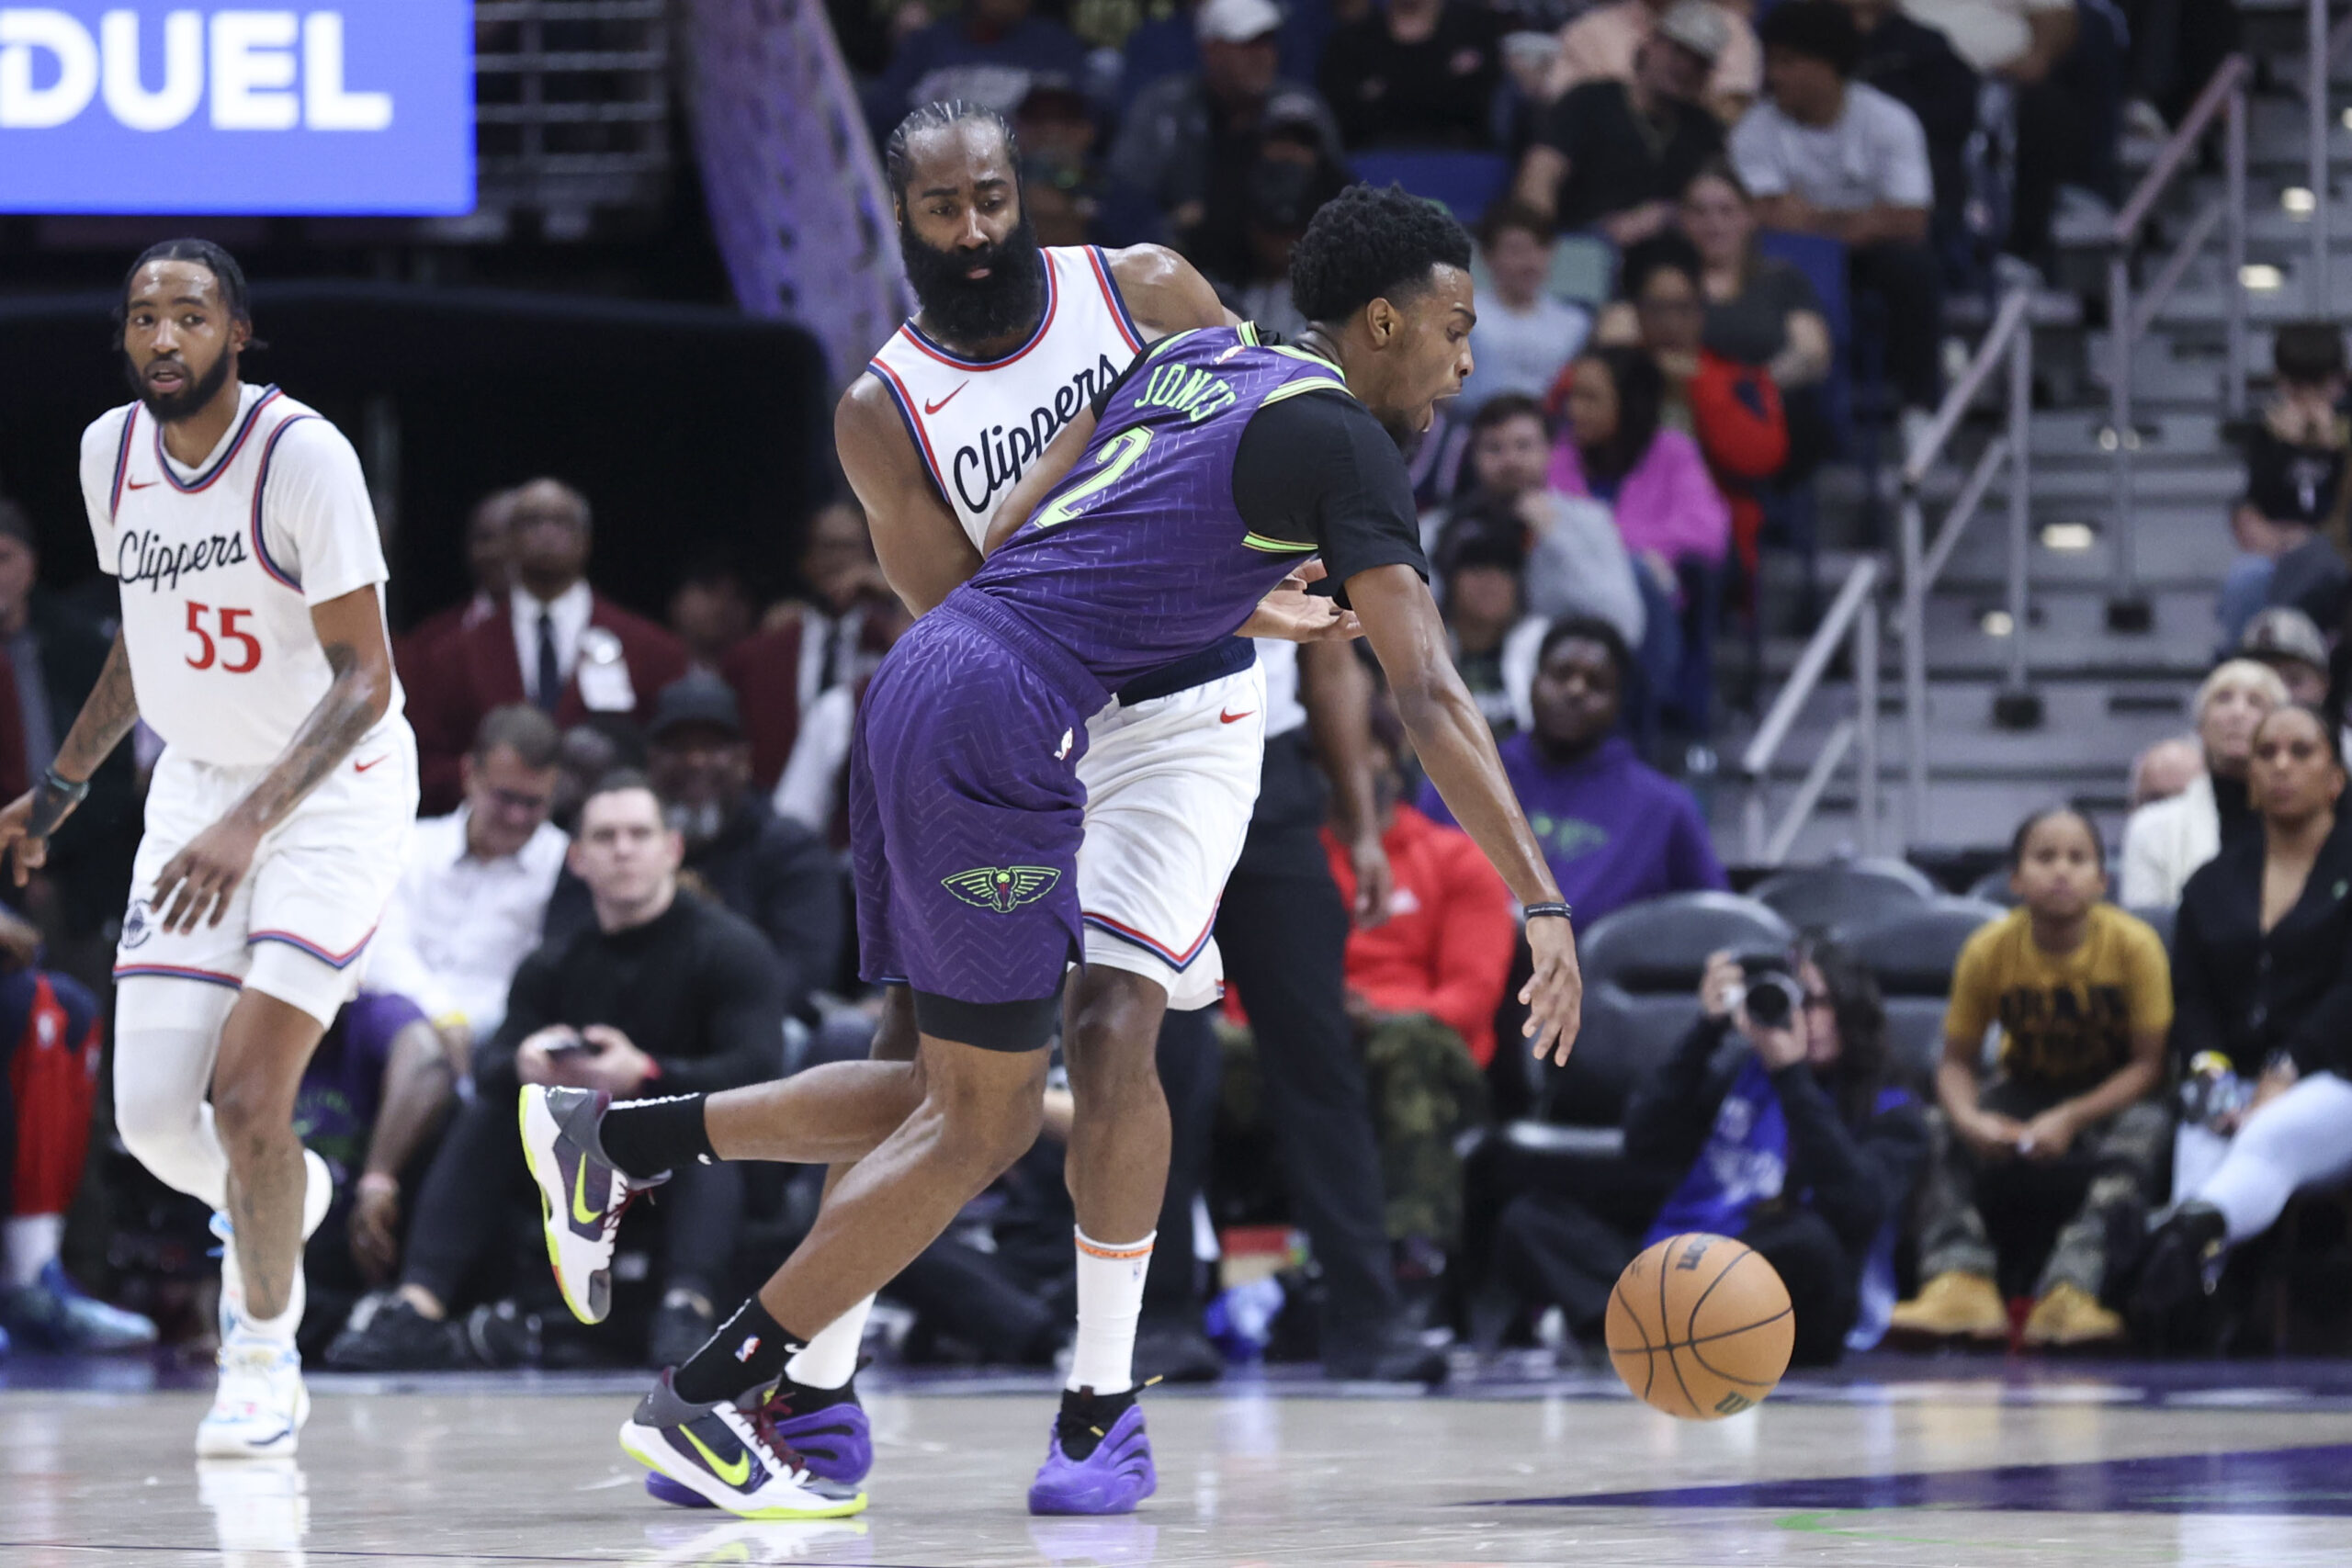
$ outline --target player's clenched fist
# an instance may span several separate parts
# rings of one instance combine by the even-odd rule
[[[34,794],[28,792],[0,809],[0,853],[7,856],[11,863],[15,884],[20,887],[27,883],[30,873],[46,863],[47,837],[34,835],[30,830],[30,819],[34,803]]]
[[[262,833],[232,814],[202,831],[167,863],[158,875],[151,905],[163,912],[162,928],[170,934],[192,932],[200,924],[219,925],[234,891],[250,869]]]
[[[1531,1009],[1523,1031],[1537,1059],[1548,1056],[1562,1066],[1566,1062],[1580,1025],[1582,984],[1570,920],[1554,915],[1528,919],[1526,932],[1533,961],[1533,974],[1520,993],[1520,1000]]]

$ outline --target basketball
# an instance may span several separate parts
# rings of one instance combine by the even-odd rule
[[[1655,1408],[1678,1418],[1710,1422],[1747,1410],[1770,1394],[1787,1369],[1793,1342],[1793,1312],[1786,1287],[1769,1261],[1738,1240],[1713,1235],[1688,1234],[1661,1240],[1640,1254],[1623,1272],[1610,1298],[1604,1337],[1614,1370],[1634,1393]]]

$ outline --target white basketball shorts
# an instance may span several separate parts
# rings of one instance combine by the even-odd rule
[[[1086,931],[1085,962],[1146,976],[1168,989],[1170,1008],[1182,1010],[1209,1006],[1222,995],[1222,968],[1211,933],[1224,886],[1239,855],[1254,807],[1262,765],[1266,694],[1262,671],[1254,662],[1249,669],[1129,707],[1113,704],[1094,716],[1077,774],[1087,791],[1083,840],[1078,855],[1078,883]]]
[[[418,798],[416,744],[405,720],[397,717],[375,730],[260,843],[251,866],[219,920],[183,933],[165,932],[154,897],[158,874],[192,839],[223,817],[268,770],[206,764],[167,749],[155,767],[114,971],[117,981],[151,976],[191,980],[236,988],[250,986],[329,1023],[359,987],[366,947],[401,876]],[[128,990],[120,1011],[133,1010]]]

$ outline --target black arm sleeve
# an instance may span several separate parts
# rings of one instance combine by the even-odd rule
[[[1238,446],[1232,476],[1235,503],[1250,532],[1271,539],[1317,546],[1342,605],[1347,604],[1344,583],[1358,572],[1393,564],[1409,565],[1426,581],[1430,572],[1422,548],[1409,474],[1393,439],[1361,402],[1337,390],[1318,390],[1265,404],[1253,414]]]
[[[780,964],[758,931],[721,911],[712,910],[696,939],[695,966],[704,1021],[703,1053],[691,1056],[659,1057],[662,1073],[656,1092],[674,1094],[717,1091],[765,1081],[780,1072],[783,1046],[784,978]]]
[[[1714,1086],[1707,1083],[1709,1065],[1729,1025],[1724,1021],[1702,1018],[1690,1029],[1674,1053],[1630,1096],[1623,1119],[1625,1156],[1633,1161],[1663,1168],[1684,1170],[1699,1156],[1730,1084],[1728,1077]]]
[[[1926,1130],[1916,1108],[1906,1104],[1879,1114],[1858,1134],[1848,1130],[1808,1066],[1799,1061],[1773,1074],[1770,1079],[1783,1112],[1788,1138],[1787,1190],[1811,1192],[1809,1206],[1827,1222],[1850,1252],[1858,1256],[1866,1251],[1887,1217],[1908,1193],[1925,1154]]]

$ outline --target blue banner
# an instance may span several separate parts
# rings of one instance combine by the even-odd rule
[[[32,6],[0,0],[0,212],[448,215],[471,211],[475,196],[470,0],[325,0],[278,8],[263,0],[55,0]]]

